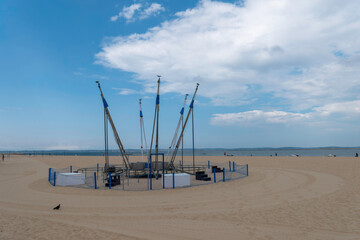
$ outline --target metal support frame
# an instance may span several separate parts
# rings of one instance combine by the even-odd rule
[[[193,174],[195,174],[195,150],[194,143],[195,145],[194,140],[194,106],[192,109],[192,113],[191,111],[192,115],[192,144],[193,150],[192,148],[193,156]]]
[[[108,105],[104,97],[99,81],[96,81],[97,84],[100,91],[104,107],[104,125],[105,145],[105,167],[104,172],[108,172],[109,165],[108,146],[108,122],[109,122],[112,128],[114,135],[115,140],[118,146],[126,169],[130,169],[130,165],[129,160],[123,145],[121,141],[115,126],[108,108]]]
[[[181,140],[182,140],[185,128],[191,113],[192,112],[195,99],[196,94],[198,89],[199,84],[198,82],[192,99],[192,100],[190,104],[188,113],[185,121],[184,126],[181,132],[175,148],[169,165],[169,168],[174,168],[174,163],[177,153]]]
[[[188,95],[187,93],[185,96],[185,97],[182,108],[181,108],[179,120],[176,128],[175,131],[173,138],[169,147],[167,155],[166,160],[167,161],[169,157],[176,145],[176,142],[177,140],[180,127],[181,125],[183,130],[183,118],[184,110],[186,102]],[[179,164],[179,166],[183,165],[183,138],[182,140],[182,164]]]
[[[150,184],[150,189],[148,190],[152,190],[152,156],[156,156],[156,157],[160,155],[161,157],[162,155],[163,163],[162,173],[163,175],[162,174],[163,182],[163,189],[164,187],[164,164],[165,166],[164,157],[164,153],[150,153],[149,162],[148,169],[149,167],[149,175],[148,173]]]
[[[147,149],[147,143],[146,139],[145,128],[143,118],[142,108],[141,103],[142,99],[139,99],[140,115],[140,130],[141,146],[141,151],[142,161],[144,161],[144,148],[143,143],[145,143],[145,152]],[[146,156],[146,153],[145,154]]]
[[[155,138],[155,154],[158,154],[158,140],[159,134],[158,136],[159,130],[159,112],[160,94],[160,75],[158,75],[158,79],[157,83],[158,83],[157,89],[157,93],[155,109],[154,120],[152,134],[150,147],[149,151],[149,155],[151,158],[153,142],[154,134],[156,134]],[[155,169],[157,172],[158,175],[157,162],[158,164],[158,155],[155,155]]]

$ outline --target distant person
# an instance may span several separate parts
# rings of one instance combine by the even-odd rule
[[[5,157],[4,154],[2,154],[2,160],[3,162]]]
[[[224,152],[224,156],[226,156],[226,152]]]
[[[277,153],[275,153],[275,156],[277,156]]]
[[[355,157],[359,157],[358,152],[357,154],[356,152]]]

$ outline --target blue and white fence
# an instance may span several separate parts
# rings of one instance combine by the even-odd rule
[[[49,170],[48,180],[51,185],[57,186],[57,181],[59,174],[73,172],[81,173],[85,175],[85,183],[78,185],[70,185],[73,187],[100,189],[109,189],[133,191],[159,190],[165,188],[171,188],[184,187],[198,186],[230,181],[239,179],[249,176],[248,164],[241,165],[234,162],[223,162],[219,164],[206,161],[205,163],[196,163],[196,169],[193,169],[191,164],[187,165],[180,163],[174,167],[178,170],[174,175],[174,171],[162,171],[162,169],[156,173],[154,166],[145,164],[145,170],[136,172],[133,170],[130,172],[104,173],[104,168],[101,163],[95,166],[86,168],[78,168],[71,166],[67,168],[55,170],[51,168]],[[182,186],[177,178],[180,175],[181,171],[190,178],[190,183]],[[196,173],[198,173],[203,171],[204,178],[199,179]],[[169,182],[166,187],[165,186],[164,178],[161,176],[167,176]]]
[[[223,168],[222,177],[222,178],[218,180],[223,181],[229,181],[238,179],[243,178],[248,176],[248,164],[243,165],[239,165],[234,162],[229,162],[229,167],[227,168]]]
[[[57,169],[49,168],[48,173],[48,182],[53,186],[58,186],[57,181],[60,176],[61,178],[61,174],[66,173],[80,173],[84,175],[84,183],[82,184],[73,185],[69,185],[67,186],[86,188],[92,188],[97,189],[98,187],[98,183],[100,170],[103,171],[103,169],[100,169],[98,166],[94,168],[89,168],[89,170],[86,168],[78,168],[71,166],[69,166],[69,167],[61,169]]]

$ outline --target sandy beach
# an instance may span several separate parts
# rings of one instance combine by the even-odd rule
[[[240,164],[249,164],[249,177],[233,181],[189,188],[134,192],[130,191],[85,189],[66,187],[52,187],[47,180],[48,168],[62,168],[71,165],[79,167],[87,167],[103,161],[102,157],[58,156],[13,156],[0,163],[0,239],[123,239],[265,239],[287,240],[294,239],[350,239],[355,240],[360,239],[360,159],[347,157],[213,157],[204,156],[197,157],[198,161],[226,162],[230,160]],[[110,157],[110,163],[120,163],[121,159],[117,157]],[[62,207],[58,212],[51,209],[60,202]],[[137,161],[141,158],[132,157],[131,161]],[[186,161],[191,161],[191,157],[187,157]]]

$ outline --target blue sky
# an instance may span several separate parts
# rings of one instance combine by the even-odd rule
[[[95,81],[100,81],[119,134],[126,148],[139,148],[140,144],[138,99],[143,97],[143,108],[146,132],[150,137],[155,104],[156,74],[162,75],[160,114],[160,147],[167,148],[174,132],[185,93],[192,94],[198,81],[200,84],[195,109],[196,147],[276,147],[359,146],[360,93],[360,25],[359,2],[350,0],[345,2],[330,0],[306,1],[272,0],[223,1],[100,1],[91,0],[45,1],[5,1],[0,2],[0,79],[1,83],[0,106],[0,150],[45,149],[103,149],[103,111],[100,97]],[[190,127],[185,136],[186,146],[191,146]],[[111,149],[116,147],[111,138]]]

